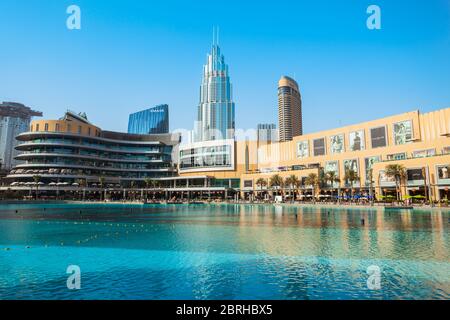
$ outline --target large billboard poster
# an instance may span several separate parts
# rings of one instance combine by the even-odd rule
[[[441,179],[449,179],[450,177],[450,173],[449,166],[443,165],[445,166],[438,166],[438,178]]]
[[[336,154],[343,153],[344,151],[344,135],[342,134],[338,134],[340,135],[335,135],[330,137],[330,146],[331,154]]]
[[[369,184],[370,182],[370,170],[372,170],[374,164],[381,161],[381,157],[379,156],[371,156],[373,157],[369,157],[365,158],[365,176],[366,184]],[[374,179],[373,176],[372,179]]]
[[[297,143],[297,157],[300,158],[305,158],[309,156],[309,145],[308,141],[301,141]]]
[[[332,172],[334,172],[336,175],[337,178],[339,175],[339,170],[338,161],[327,161],[325,165],[325,173]]]
[[[355,172],[359,175],[359,171],[358,160],[356,159],[352,159],[348,160],[344,160],[343,165],[344,163],[344,173],[350,170],[352,170]],[[350,185],[350,181],[346,180],[345,183],[346,185]],[[358,185],[358,181],[357,183],[355,180],[354,185]]]
[[[412,121],[408,120],[409,121],[405,121],[399,122],[394,124],[393,128],[393,132],[395,145],[401,145],[405,144],[411,140],[412,138]]]
[[[351,151],[360,151],[365,150],[365,138],[363,129],[358,131],[355,131],[350,133],[349,136],[349,146]]]
[[[325,163],[325,174],[327,174],[329,172],[334,172],[336,177],[339,177],[339,162],[337,161],[329,161]],[[337,182],[333,182],[333,187],[337,185],[338,184]],[[329,186],[332,184],[328,181],[327,180],[327,185]]]

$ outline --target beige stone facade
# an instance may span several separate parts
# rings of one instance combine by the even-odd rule
[[[256,184],[257,179],[262,178],[268,179],[276,173],[285,178],[293,174],[303,181],[310,173],[320,174],[320,172],[335,171],[341,180],[339,187],[346,191],[351,187],[343,178],[347,167],[357,172],[360,178],[352,187],[358,192],[367,191],[370,185],[368,172],[372,169],[373,191],[378,195],[385,194],[395,188],[395,184],[384,176],[383,171],[388,164],[402,164],[407,169],[408,177],[403,186],[403,194],[412,194],[425,191],[425,187],[435,201],[447,196],[450,183],[450,108],[422,114],[418,111],[414,111],[335,129],[293,137],[292,141],[273,143],[253,141],[236,141],[236,167],[234,171],[220,172],[203,172],[202,174],[221,179],[228,178],[241,179],[241,193],[251,193],[260,189]],[[321,189],[337,189],[338,185],[330,186]],[[425,179],[420,175],[425,172]]]

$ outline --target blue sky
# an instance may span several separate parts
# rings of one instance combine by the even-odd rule
[[[343,0],[339,1],[216,1],[58,0],[0,0],[0,101],[20,101],[43,112],[46,118],[58,118],[68,109],[86,112],[90,120],[104,129],[126,131],[128,114],[161,103],[170,104],[171,128],[192,128],[196,115],[202,67],[211,44],[213,25],[220,26],[220,44],[230,69],[236,105],[236,124],[238,128],[254,128],[257,123],[277,122],[277,82],[282,74],[293,76],[299,82],[303,101],[304,132],[313,132],[418,109],[424,112],[450,106],[450,0],[420,1]],[[82,31],[69,31],[66,27],[66,8],[72,4],[80,5],[82,13]],[[381,7],[382,30],[369,31],[366,26],[366,8],[373,3]]]

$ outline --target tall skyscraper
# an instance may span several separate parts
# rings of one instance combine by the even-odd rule
[[[20,163],[15,158],[19,152],[15,148],[19,142],[14,138],[21,133],[29,131],[30,122],[33,116],[42,116],[41,112],[34,111],[22,104],[10,102],[4,102],[0,104],[0,162],[2,170],[8,170]]]
[[[218,41],[213,40],[211,52],[207,57],[207,61],[203,68],[203,73],[202,82],[200,90],[200,100],[198,108],[198,115],[195,130],[195,141],[201,141],[229,139],[234,139],[235,121],[235,106],[232,95],[232,85],[230,81],[228,67],[218,45]]]
[[[130,114],[129,118],[128,129],[128,133],[135,134],[163,134],[169,132],[169,108],[167,104],[162,104],[136,113]]]
[[[302,122],[302,104],[298,84],[294,79],[286,76],[282,76],[278,84],[278,106],[279,128],[279,141],[290,141],[295,136],[303,135]]]

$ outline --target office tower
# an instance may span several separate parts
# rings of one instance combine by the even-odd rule
[[[9,170],[19,163],[15,159],[18,152],[15,149],[17,142],[15,138],[18,135],[29,130],[30,123],[32,116],[42,116],[41,112],[34,111],[20,103],[6,102],[0,103],[0,162],[2,170]]]
[[[258,124],[257,129],[257,137],[258,141],[262,141],[273,142],[278,141],[278,133],[276,129],[276,125],[274,124]]]
[[[129,118],[128,129],[128,133],[133,134],[164,134],[169,132],[169,108],[167,104],[163,104],[136,113],[130,114]]]
[[[278,105],[279,127],[279,141],[290,141],[295,136],[303,135],[302,124],[302,109],[301,96],[297,82],[293,79],[286,76],[282,76],[278,85]]]
[[[232,86],[230,81],[228,67],[217,43],[213,40],[211,52],[207,57],[207,61],[203,68],[203,73],[202,82],[200,90],[200,100],[198,108],[198,116],[195,129],[196,133],[195,141],[202,141],[228,139],[234,139],[235,119],[235,106],[232,95]]]

